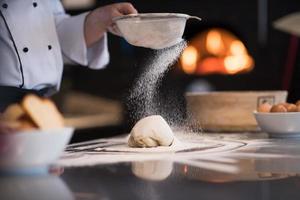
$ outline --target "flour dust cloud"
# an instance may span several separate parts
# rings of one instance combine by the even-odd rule
[[[130,92],[128,101],[128,105],[131,111],[132,111],[131,116],[135,121],[147,116],[156,114],[163,115],[160,111],[161,106],[159,101],[157,101],[157,97],[160,83],[164,75],[177,60],[187,45],[186,41],[183,41],[178,44],[169,48],[164,49],[156,51],[154,55],[150,59],[146,65],[145,70],[138,78]],[[170,124],[174,119],[167,119]],[[167,115],[170,116],[170,114]]]

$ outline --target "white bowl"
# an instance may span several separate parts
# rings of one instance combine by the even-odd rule
[[[57,129],[49,130],[38,130],[15,133],[7,134],[0,134],[0,169],[3,170],[10,169],[8,170],[31,168],[39,168],[46,167],[56,161],[64,150],[66,145],[68,144],[72,136],[74,129],[69,127]]]
[[[187,19],[192,18],[196,19],[201,20],[200,18],[184,14],[172,13],[144,13],[142,14],[132,14],[119,17],[115,18],[114,21],[122,35],[127,41],[129,43],[135,46],[138,46],[155,49],[160,49],[172,46],[182,41],[182,35],[183,35]]]
[[[258,124],[262,131],[269,133],[271,137],[300,137],[300,112],[275,113],[264,113],[256,112],[255,110],[254,115],[256,120]]]

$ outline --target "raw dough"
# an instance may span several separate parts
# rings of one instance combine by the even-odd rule
[[[130,135],[128,142],[129,147],[150,147],[165,146],[171,146],[175,138],[173,133],[170,127],[164,119],[159,115],[152,115],[154,116],[149,116],[142,119],[138,121],[132,129]]]

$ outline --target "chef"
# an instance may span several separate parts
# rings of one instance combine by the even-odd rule
[[[107,46],[107,31],[118,34],[117,30],[114,28],[112,20],[115,17],[128,14],[137,13],[136,9],[129,3],[118,3],[109,5],[72,17],[66,14],[64,8],[59,0],[0,0],[0,112],[3,111],[8,104],[19,101],[26,93],[35,93],[44,96],[49,96],[59,90],[62,77],[63,67],[63,62],[74,63],[86,66],[93,69],[100,69],[109,63],[109,54]]]

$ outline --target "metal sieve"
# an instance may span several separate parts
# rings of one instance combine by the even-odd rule
[[[187,20],[193,18],[201,21],[201,18],[184,14],[172,13],[144,13],[142,14],[132,14],[119,17],[115,18],[114,21],[121,34],[127,41],[129,43],[135,46],[137,46],[155,49],[161,49],[169,47],[181,42]]]

